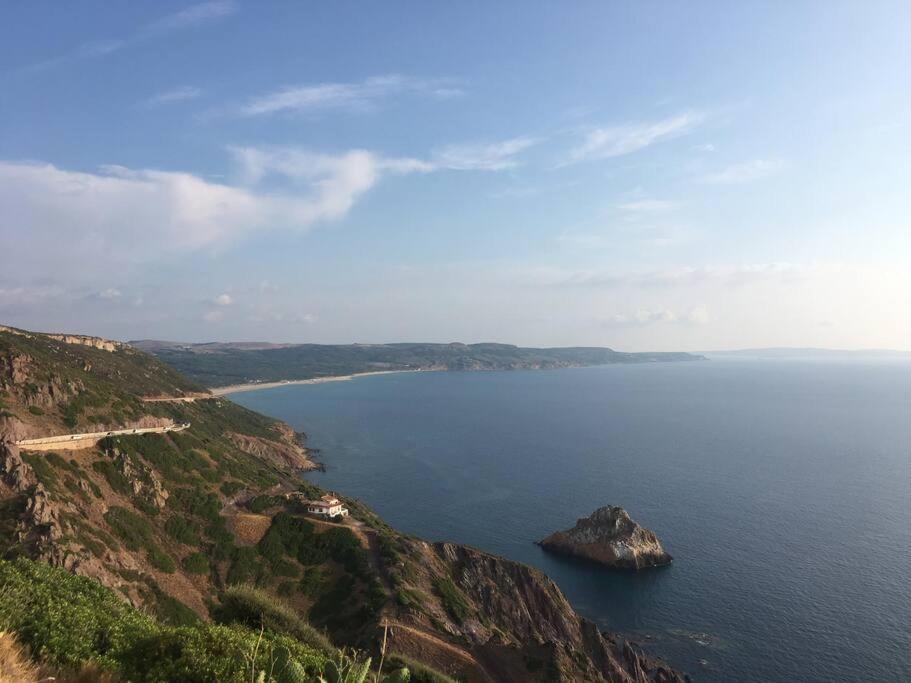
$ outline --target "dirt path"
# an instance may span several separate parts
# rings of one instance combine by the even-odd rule
[[[466,672],[470,674],[469,680],[487,683],[496,683],[496,679],[490,675],[478,660],[467,650],[424,630],[393,620],[387,620],[390,628],[389,646],[390,652],[399,652],[426,662],[439,671],[455,674]]]

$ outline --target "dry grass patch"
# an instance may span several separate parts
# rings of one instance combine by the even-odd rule
[[[237,513],[226,518],[226,522],[229,529],[234,535],[238,544],[249,546],[257,544],[263,537],[269,529],[272,520],[270,516],[250,513]]]

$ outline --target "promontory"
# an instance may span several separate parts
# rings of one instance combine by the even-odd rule
[[[654,533],[636,523],[622,507],[606,506],[598,509],[588,517],[579,519],[574,527],[568,530],[555,532],[538,543],[541,547],[555,552],[587,559],[612,568],[634,570],[669,565],[673,558],[665,552]]]

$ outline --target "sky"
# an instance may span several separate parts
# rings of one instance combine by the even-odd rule
[[[258,340],[290,342],[493,341],[535,346],[599,345],[625,350],[708,350],[776,346],[911,349],[911,2],[862,2],[383,2],[46,2],[39,0],[0,7],[0,323],[38,330],[86,333],[119,339]]]

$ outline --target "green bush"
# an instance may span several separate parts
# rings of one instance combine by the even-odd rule
[[[127,549],[134,551],[154,545],[152,528],[144,518],[128,509],[118,506],[111,506],[104,516],[112,530],[123,542]]]
[[[327,659],[323,653],[288,636],[255,631],[236,625],[229,626],[200,623],[181,626],[166,625],[134,609],[96,582],[52,567],[21,558],[15,561],[0,561],[0,629],[13,632],[37,659],[65,671],[76,671],[91,662],[126,681],[208,683],[244,683],[250,680],[250,671],[269,671],[279,659],[293,659],[308,675],[320,671]],[[172,602],[164,612],[186,614]]]
[[[193,524],[186,519],[178,515],[174,515],[167,520],[164,527],[166,532],[173,538],[179,542],[188,545],[194,546],[198,545],[200,540],[197,529],[197,525]]]
[[[99,460],[92,463],[92,468],[97,472],[102,474],[112,490],[123,495],[130,495],[131,489],[129,481],[111,460]]]
[[[104,515],[105,519],[112,530],[123,542],[127,549],[134,551],[144,549],[152,566],[166,573],[175,572],[176,566],[172,558],[161,550],[159,546],[155,543],[153,529],[146,519],[130,510],[119,506],[112,506]]]
[[[254,548],[248,547],[239,547],[234,549],[226,578],[228,584],[258,583],[266,577],[265,570]]]
[[[231,496],[243,489],[245,486],[242,482],[236,481],[227,481],[222,483],[220,487],[221,492],[226,496]]]
[[[147,557],[151,565],[155,568],[166,573],[173,573],[176,569],[176,565],[173,559],[167,554],[161,550],[158,546],[150,545],[147,549]]]
[[[312,598],[316,596],[322,584],[322,573],[318,567],[307,567],[299,583],[300,590],[307,596]]]
[[[325,635],[300,618],[293,609],[278,599],[261,590],[248,585],[236,585],[228,588],[221,597],[221,603],[213,611],[212,617],[221,624],[239,623],[255,629],[262,628],[274,633],[288,635],[314,647],[327,651],[332,649],[331,643]]]
[[[43,454],[39,454],[24,452],[20,453],[23,461],[30,465],[34,471],[39,481],[49,488],[53,488],[56,484],[57,480],[57,473]]]
[[[155,611],[156,615],[159,619],[167,624],[177,626],[192,625],[197,624],[200,620],[198,615],[189,607],[179,600],[171,596],[161,593],[157,598],[156,610]]]
[[[461,593],[449,576],[444,577],[439,577],[434,580],[434,588],[439,597],[444,608],[451,618],[457,622],[461,623],[468,614],[468,607]]]
[[[189,555],[183,559],[182,564],[183,568],[189,573],[194,574],[207,574],[209,571],[209,563],[204,553],[196,552]]]
[[[32,415],[41,416],[45,414],[43,409],[38,406],[29,406],[28,410]]]
[[[250,511],[257,514],[277,505],[284,500],[280,497],[267,495],[258,495],[250,500],[248,504]]]

